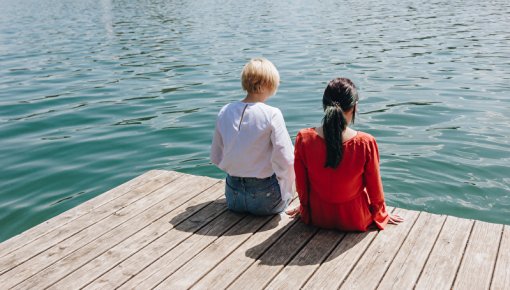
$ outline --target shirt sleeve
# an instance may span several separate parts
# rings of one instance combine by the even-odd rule
[[[281,189],[282,199],[287,200],[293,196],[293,186],[295,178],[293,167],[294,158],[293,153],[293,146],[283,118],[283,116],[280,110],[276,109],[271,121],[271,130],[272,128],[271,137],[272,146],[271,159],[272,167],[277,177]]]
[[[375,139],[371,139],[368,145],[368,149],[367,160],[365,166],[365,176],[366,188],[370,201],[370,209],[374,222],[378,228],[382,230],[388,222],[389,218],[389,215],[386,210],[383,188],[379,165],[379,156],[378,147]]]
[[[302,145],[302,136],[299,132],[296,137],[295,146],[295,150],[294,169],[296,177],[296,190],[297,190],[300,202],[300,210],[301,218],[305,224],[310,222],[309,203],[309,187],[308,174],[304,157]]]
[[[211,147],[210,158],[211,162],[218,166],[222,160],[223,156],[223,142],[222,137],[219,130],[219,120],[217,120],[216,123],[215,130]]]

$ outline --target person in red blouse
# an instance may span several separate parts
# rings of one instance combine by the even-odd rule
[[[301,205],[286,212],[293,217],[300,215],[303,222],[321,227],[346,231],[366,231],[375,225],[378,229],[383,230],[388,223],[397,224],[404,220],[398,215],[391,215],[387,213],[379,167],[379,155],[378,148],[375,138],[369,134],[351,129],[348,125],[354,122],[358,95],[356,87],[351,80],[344,78],[337,78],[330,81],[323,94],[323,108],[325,113],[321,127],[303,129],[298,132],[295,143],[295,157],[294,168],[296,176],[296,187]]]

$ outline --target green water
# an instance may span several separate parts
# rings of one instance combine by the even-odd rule
[[[209,163],[208,154],[216,113],[225,103],[242,98],[239,77],[242,66],[250,57],[265,56],[277,64],[282,80],[279,92],[268,102],[283,111],[290,134],[294,136],[300,128],[317,125],[321,118],[321,95],[327,81],[338,76],[350,77],[359,86],[362,96],[355,128],[375,135],[380,146],[383,179],[388,203],[393,206],[510,224],[510,1],[399,1],[393,0],[371,1],[211,1],[182,1],[0,0],[0,242],[83,202],[150,169],[165,169],[220,178],[225,175]]]

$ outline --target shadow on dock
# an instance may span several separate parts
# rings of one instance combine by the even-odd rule
[[[232,236],[247,235],[254,236],[260,239],[259,243],[247,249],[245,253],[246,257],[256,260],[263,265],[317,265],[334,259],[342,255],[361,242],[369,243],[373,238],[377,232],[351,233],[346,233],[334,230],[327,230],[304,224],[298,219],[292,219],[285,215],[257,216],[237,213],[227,210],[225,198],[220,198],[212,202],[201,203],[188,207],[169,221],[178,231],[192,232],[197,235],[214,236]],[[197,231],[197,225],[202,226]],[[224,230],[218,232],[220,228]]]

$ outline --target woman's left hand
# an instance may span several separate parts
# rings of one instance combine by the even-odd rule
[[[403,218],[396,214],[390,214],[389,217],[389,219],[388,223],[391,224],[395,224],[395,225],[400,223],[404,221],[404,219]]]

